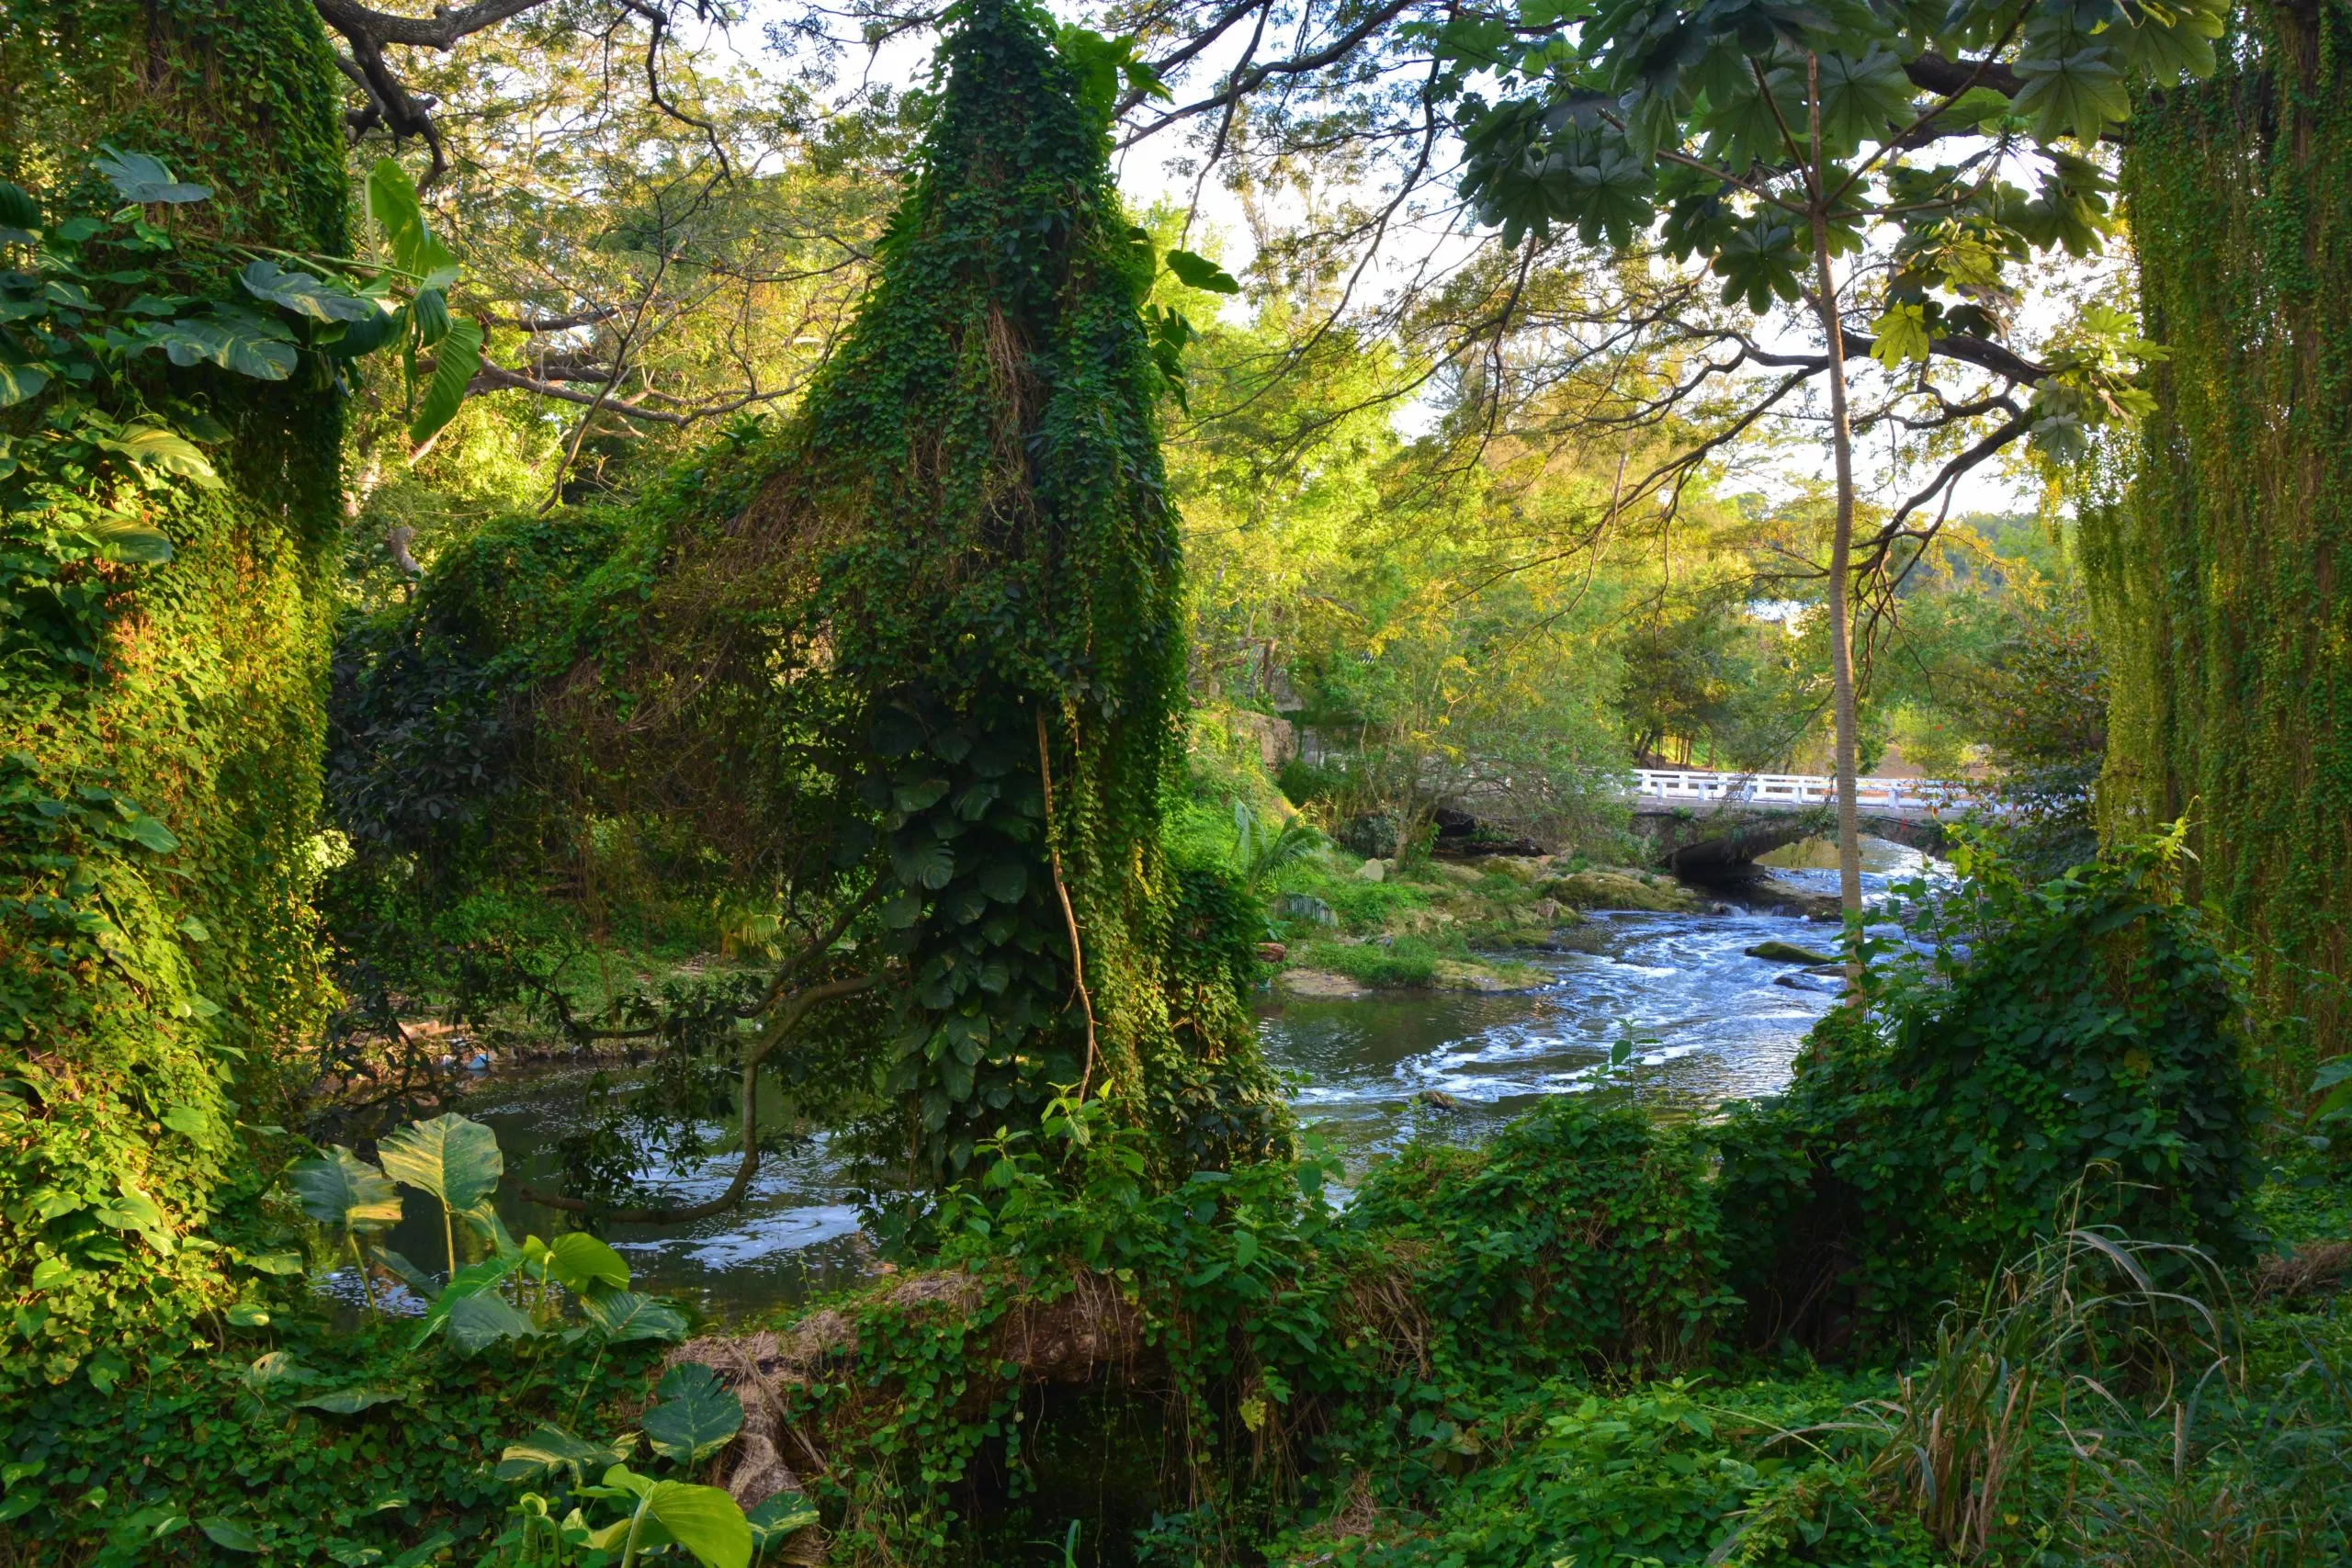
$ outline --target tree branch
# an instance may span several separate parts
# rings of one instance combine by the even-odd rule
[[[571,1213],[594,1214],[609,1224],[665,1225],[688,1223],[727,1211],[743,1201],[761,1162],[758,1140],[757,1076],[760,1066],[818,1003],[860,993],[879,985],[880,976],[871,974],[809,987],[791,995],[782,1010],[761,1032],[757,1042],[745,1055],[741,1069],[742,1159],[728,1188],[718,1197],[698,1203],[681,1206],[664,1205],[602,1212],[587,1201],[523,1188],[524,1200]]]

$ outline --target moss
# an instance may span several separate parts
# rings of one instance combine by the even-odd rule
[[[0,679],[0,752],[11,753],[0,858],[0,1042],[13,1091],[0,1100],[0,1269],[19,1308],[0,1382],[66,1376],[105,1345],[143,1355],[170,1348],[194,1310],[223,1291],[226,1254],[187,1245],[251,1169],[235,1118],[264,1121],[277,1062],[318,1020],[322,998],[309,911],[337,512],[341,409],[331,389],[300,380],[272,385],[159,368],[122,389],[125,415],[147,401],[190,401],[227,425],[220,491],[151,494],[148,519],[174,541],[170,563],[132,569],[88,568],[107,594],[97,668],[10,668]],[[333,62],[313,11],[293,0],[166,0],[128,5],[7,0],[0,9],[0,175],[44,189],[52,214],[117,206],[87,166],[99,143],[155,153],[216,195],[190,218],[240,242],[340,252],[347,242],[342,147]],[[44,1224],[32,1198],[45,1190],[80,1204]],[[141,1229],[116,1223],[143,1216],[126,1187],[154,1203],[161,1222]],[[163,826],[128,841],[116,829],[144,813]],[[189,292],[217,291],[224,279],[190,274]]]

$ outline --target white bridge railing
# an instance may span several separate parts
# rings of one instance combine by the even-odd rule
[[[1694,804],[1724,802],[1802,806],[1835,803],[1837,795],[1836,779],[1823,776],[1699,771],[1637,770],[1632,796],[1637,799]],[[1929,811],[1966,807],[1977,802],[1975,788],[1966,781],[1863,778],[1857,781],[1856,805],[1864,808]]]

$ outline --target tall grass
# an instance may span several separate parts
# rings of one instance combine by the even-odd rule
[[[2001,1271],[1976,1301],[1948,1313],[1927,1356],[1897,1382],[1897,1393],[1857,1412],[1883,1437],[1870,1472],[1880,1501],[1914,1512],[1955,1562],[2035,1561],[2041,1551],[2098,1568],[2248,1568],[2339,1561],[2352,1517],[2352,1410],[2341,1370],[2305,1335],[2301,1364],[2258,1385],[2249,1379],[2245,1320],[2221,1271],[2195,1249],[2130,1239],[2105,1229],[2072,1228]]]

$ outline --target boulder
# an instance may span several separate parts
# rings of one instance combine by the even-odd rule
[[[1746,955],[1778,962],[1820,966],[1836,965],[1837,960],[1832,956],[1791,943],[1775,940],[1762,942],[1744,949]]]

